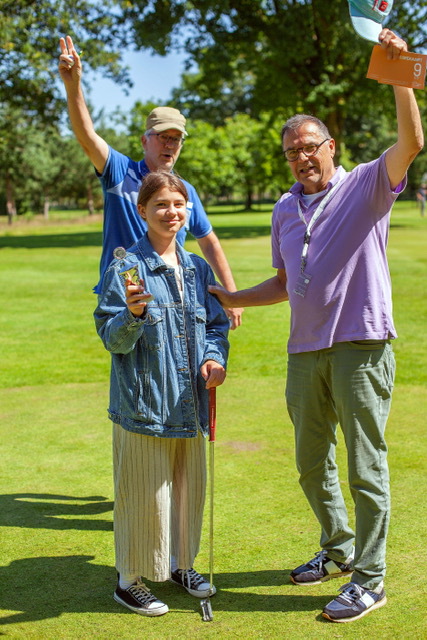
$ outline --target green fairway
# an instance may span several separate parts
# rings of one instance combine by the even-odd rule
[[[426,401],[427,364],[426,345],[427,219],[421,219],[415,203],[398,202],[394,211],[388,251],[393,282],[395,320],[399,338],[394,345],[397,362],[396,388],[387,433],[391,474],[393,507],[388,549],[387,606],[350,625],[335,625],[320,618],[320,611],[346,579],[309,587],[291,585],[288,572],[318,551],[319,529],[299,486],[294,461],[293,433],[284,402],[289,311],[287,303],[245,310],[242,327],[232,334],[228,379],[218,391],[215,495],[215,582],[218,592],[212,600],[214,622],[203,623],[200,602],[172,584],[149,585],[169,606],[170,614],[152,620],[133,614],[112,601],[115,580],[112,517],[111,425],[107,417],[109,357],[95,331],[92,314],[97,301],[91,290],[96,282],[102,230],[100,217],[44,222],[34,219],[9,227],[0,219],[0,403],[1,425],[0,510],[1,532],[0,563],[0,636],[49,640],[108,640],[222,638],[267,640],[279,638],[420,639],[427,638],[426,588],[423,561],[425,555]],[[246,287],[272,276],[269,235],[271,206],[254,213],[212,213],[211,219],[229,259],[239,287]],[[195,568],[208,575],[209,554],[206,518],[202,547]],[[339,459],[343,487],[350,502],[341,437]],[[186,248],[196,250],[196,242],[189,241]]]

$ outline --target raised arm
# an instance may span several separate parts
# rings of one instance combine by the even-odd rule
[[[424,138],[419,109],[412,89],[400,86],[394,86],[397,121],[397,142],[386,152],[386,165],[391,188],[395,189],[403,179],[411,163],[424,146]],[[383,29],[379,37],[382,47],[386,49],[388,60],[398,59],[401,54],[407,51],[406,42],[387,29]]]
[[[75,135],[83,150],[89,158],[99,173],[103,172],[108,156],[108,144],[96,132],[84,98],[81,82],[82,66],[79,54],[74,47],[71,37],[67,36],[66,39],[61,38],[59,42],[61,53],[59,59],[59,72],[63,81],[66,90],[69,115],[72,127]]]

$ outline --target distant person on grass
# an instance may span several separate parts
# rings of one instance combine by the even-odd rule
[[[421,218],[425,216],[425,211],[427,195],[427,185],[422,183],[420,187],[417,191],[416,197],[419,205]]]
[[[291,579],[297,586],[318,584],[332,578],[352,575],[351,582],[341,587],[341,594],[324,608],[323,616],[334,622],[350,622],[387,603],[384,588],[386,541],[390,512],[389,477],[384,433],[390,408],[395,369],[391,339],[397,338],[392,316],[391,287],[386,251],[392,205],[405,186],[407,169],[423,147],[423,134],[418,107],[412,89],[396,86],[394,90],[397,113],[397,142],[374,161],[360,165],[348,173],[341,167],[334,167],[335,143],[325,125],[313,116],[298,115],[289,119],[282,128],[283,153],[297,182],[275,204],[272,222],[272,253],[277,275],[253,288],[231,293],[218,286],[210,288],[225,306],[255,306],[289,300],[291,311],[286,397],[288,410],[295,429],[297,466],[303,490],[321,526],[320,553],[291,572]],[[355,531],[350,528],[335,461],[336,431],[339,422],[347,448],[350,489],[355,503]],[[402,51],[407,51],[406,43],[388,29],[382,29],[379,41],[390,59],[397,59]]]
[[[223,384],[228,353],[228,320],[218,300],[208,292],[208,284],[216,282],[212,271],[203,258],[186,252],[177,241],[177,235],[185,224],[188,193],[182,181],[170,172],[152,173],[144,177],[138,200],[138,211],[147,224],[147,231],[123,257],[113,261],[103,277],[95,318],[97,330],[112,359],[109,416],[113,423],[114,477],[114,530],[118,583],[114,595],[116,601],[137,613],[148,616],[157,616],[168,612],[168,606],[151,593],[141,577],[156,582],[169,580],[183,587],[192,595],[203,599],[210,594],[210,583],[192,568],[200,543],[206,481],[205,437],[208,430],[208,389]],[[126,272],[134,267],[138,268],[140,281],[135,285]]]
[[[158,107],[149,114],[146,124],[146,130],[141,139],[144,150],[144,160],[135,161],[113,149],[96,132],[85,101],[81,84],[82,64],[71,38],[60,38],[59,71],[65,86],[70,119],[75,135],[83,150],[92,162],[101,181],[104,197],[103,245],[100,266],[100,281],[94,290],[98,294],[104,272],[113,258],[113,250],[120,245],[127,248],[135,243],[146,230],[146,224],[138,214],[136,202],[142,178],[151,171],[163,170],[172,171],[180,154],[186,134],[186,119],[176,108]],[[213,230],[196,190],[192,185],[184,181],[189,195],[186,221],[177,238],[183,246],[188,230],[196,238],[203,253],[222,284],[233,292],[236,288],[229,265],[218,238]],[[243,309],[226,309],[232,329],[240,326]]]

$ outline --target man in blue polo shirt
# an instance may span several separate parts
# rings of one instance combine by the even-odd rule
[[[144,160],[134,161],[110,147],[107,142],[96,133],[84,97],[81,85],[82,64],[71,38],[60,39],[60,54],[59,70],[66,89],[70,120],[76,137],[82,148],[93,164],[101,181],[104,197],[103,245],[100,266],[100,279],[94,290],[98,294],[103,274],[113,258],[113,250],[120,245],[127,248],[133,245],[145,231],[145,225],[136,208],[138,192],[144,175],[150,172],[159,170],[172,171],[180,153],[186,134],[186,119],[178,110],[170,107],[158,107],[149,114],[146,124],[146,130],[141,139],[144,152]],[[227,260],[218,238],[213,230],[196,190],[192,185],[184,181],[189,194],[186,225],[178,235],[178,241],[183,245],[188,230],[196,238],[205,257],[221,282],[228,290],[236,291],[235,283]],[[240,325],[243,309],[226,309],[233,330]]]

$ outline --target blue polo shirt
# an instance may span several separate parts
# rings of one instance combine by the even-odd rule
[[[146,223],[137,212],[137,199],[142,180],[149,170],[144,160],[134,161],[110,147],[108,159],[102,174],[98,174],[102,185],[104,201],[103,244],[100,265],[100,280],[94,288],[95,293],[100,293],[100,284],[104,274],[113,258],[113,252],[116,247],[120,246],[128,248],[137,242],[146,231]],[[187,219],[184,227],[177,233],[177,241],[183,246],[188,230],[197,239],[203,238],[212,231],[212,227],[195,188],[189,183],[183,180],[188,192]]]

